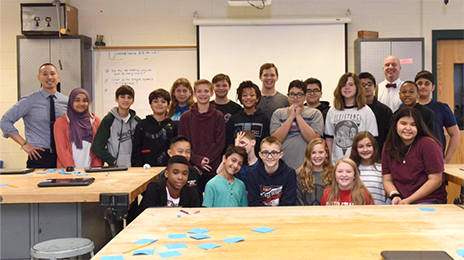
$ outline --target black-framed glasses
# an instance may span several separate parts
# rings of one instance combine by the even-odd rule
[[[288,96],[291,98],[296,98],[294,97],[300,98],[304,96],[306,94],[299,92],[300,93],[295,93],[292,92],[288,93]]]
[[[373,86],[373,82],[370,82],[366,83],[362,83],[363,88],[364,87],[369,86],[369,87]]]
[[[264,151],[260,152],[263,156],[267,158],[270,154],[272,157],[276,157],[282,152],[278,151],[273,151],[269,152],[267,151]]]
[[[308,88],[307,93],[308,94],[317,94],[321,92],[319,89],[309,90]]]

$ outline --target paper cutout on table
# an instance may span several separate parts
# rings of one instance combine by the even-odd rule
[[[190,235],[190,238],[193,238],[199,240],[208,238],[212,238],[211,236],[204,234],[196,234],[194,235]]]
[[[275,230],[275,228],[261,227],[253,229],[251,231],[262,233],[267,233]]]
[[[64,168],[62,168],[60,172],[61,174],[65,174],[66,172]]]
[[[205,243],[207,244],[203,244],[198,246],[197,247],[202,249],[209,250],[219,247],[221,247],[221,245],[212,243]]]
[[[154,239],[144,238],[142,239],[141,239],[137,241],[136,241],[132,243],[142,244],[146,244],[151,243],[157,241],[157,239]]]
[[[202,228],[198,228],[196,227],[188,231],[188,233],[201,234],[209,232],[211,230],[209,230]]]
[[[413,63],[413,59],[412,58],[408,58],[406,59],[400,59],[400,63],[401,65],[406,64],[411,64]]]
[[[458,255],[464,258],[464,249],[458,249],[456,250]]]
[[[133,255],[153,255],[155,250],[156,249],[138,249],[140,250],[135,250],[133,253]]]
[[[170,239],[174,239],[187,238],[187,235],[183,233],[179,234],[169,234],[168,237]]]
[[[46,173],[52,173],[57,172],[59,171],[55,168],[53,168],[45,170]]]
[[[418,208],[422,211],[436,211],[436,209],[434,208],[430,208],[432,207],[428,208],[430,207],[425,208],[422,207]]]
[[[46,174],[50,172],[45,171],[43,172],[36,172],[36,174]]]
[[[34,175],[23,175],[20,177],[32,177]]]
[[[166,248],[169,249],[176,249],[187,248],[187,247],[186,243],[175,243],[171,244],[165,244]]]
[[[77,174],[77,176],[87,176],[89,174],[85,173],[79,174],[81,173]]]
[[[124,260],[124,257],[121,255],[116,255],[112,256],[101,256],[101,260]]]
[[[182,255],[179,251],[175,250],[176,251],[171,251],[159,253],[158,254],[160,257],[165,258],[180,256],[182,256]]]
[[[0,183],[0,187],[3,187],[8,186],[8,183],[2,183],[1,185]]]
[[[223,239],[221,240],[227,243],[231,244],[242,241],[245,239],[241,237],[233,237],[235,238],[231,238]]]

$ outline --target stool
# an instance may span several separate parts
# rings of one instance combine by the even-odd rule
[[[49,259],[54,260],[64,258],[70,258],[83,255],[89,253],[92,258],[94,255],[93,251],[94,247],[94,243],[90,240],[85,238],[63,238],[61,239],[55,239],[42,242],[35,245],[31,248],[30,252],[32,258],[43,259]]]

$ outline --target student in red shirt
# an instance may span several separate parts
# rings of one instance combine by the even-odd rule
[[[359,171],[354,161],[348,158],[343,157],[336,163],[334,173],[332,184],[325,190],[321,199],[321,205],[334,205],[339,206],[362,205],[375,205],[370,193],[361,181]]]

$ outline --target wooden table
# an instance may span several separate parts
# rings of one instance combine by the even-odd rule
[[[464,199],[461,194],[464,194],[464,170],[460,170],[461,168],[464,169],[464,164],[445,164],[445,169],[444,173],[445,177],[448,182],[447,190],[448,194],[448,203],[454,203],[456,197],[457,198],[461,198],[462,203],[464,203]]]
[[[463,169],[464,169],[464,164],[445,164],[445,172],[444,170],[445,177],[448,181],[452,182],[458,185],[463,185],[464,183],[464,170],[460,170]]]
[[[80,176],[56,173],[38,174],[41,170],[26,174],[33,177],[22,177],[22,175],[0,175],[0,183],[7,183],[13,186],[0,187],[1,225],[2,229],[1,236],[1,259],[29,259],[29,251],[32,245],[49,239],[67,237],[86,237],[94,240],[97,251],[111,239],[111,233],[103,217],[103,208],[99,206],[100,193],[124,193],[129,194],[129,200],[132,201],[145,190],[148,184],[157,178],[158,174],[165,167],[154,167],[148,170],[141,168],[131,168],[127,171],[88,173],[80,178],[94,177],[96,181],[89,186],[71,187],[56,187],[38,188],[37,183],[50,178],[75,178]],[[82,169],[75,169],[82,173],[86,172]]]
[[[118,255],[122,254],[125,260],[134,259],[138,260],[153,259],[153,256],[134,256],[130,253],[121,254],[136,245],[132,242],[144,238],[158,238],[157,242],[142,249],[155,249],[155,257],[159,258],[156,253],[167,251],[164,243],[186,243],[188,248],[177,250],[184,255],[175,259],[332,259],[340,259],[383,259],[379,254],[384,250],[443,250],[456,259],[462,259],[457,254],[456,249],[464,249],[464,209],[456,205],[442,205],[426,206],[410,205],[406,206],[366,206],[326,207],[318,206],[296,207],[259,207],[237,208],[201,208],[199,214],[189,215],[179,213],[179,208],[149,208],[92,258],[98,260],[103,256]],[[208,234],[213,238],[202,240],[195,240],[190,238],[169,240],[167,234],[185,233],[195,227],[209,229]],[[195,247],[209,241],[223,246],[208,251]],[[275,228],[275,231],[264,234],[250,231],[261,226]],[[220,240],[239,236],[246,240],[231,245]],[[437,211],[421,211],[418,207],[433,207]],[[191,212],[198,209],[186,209]]]

